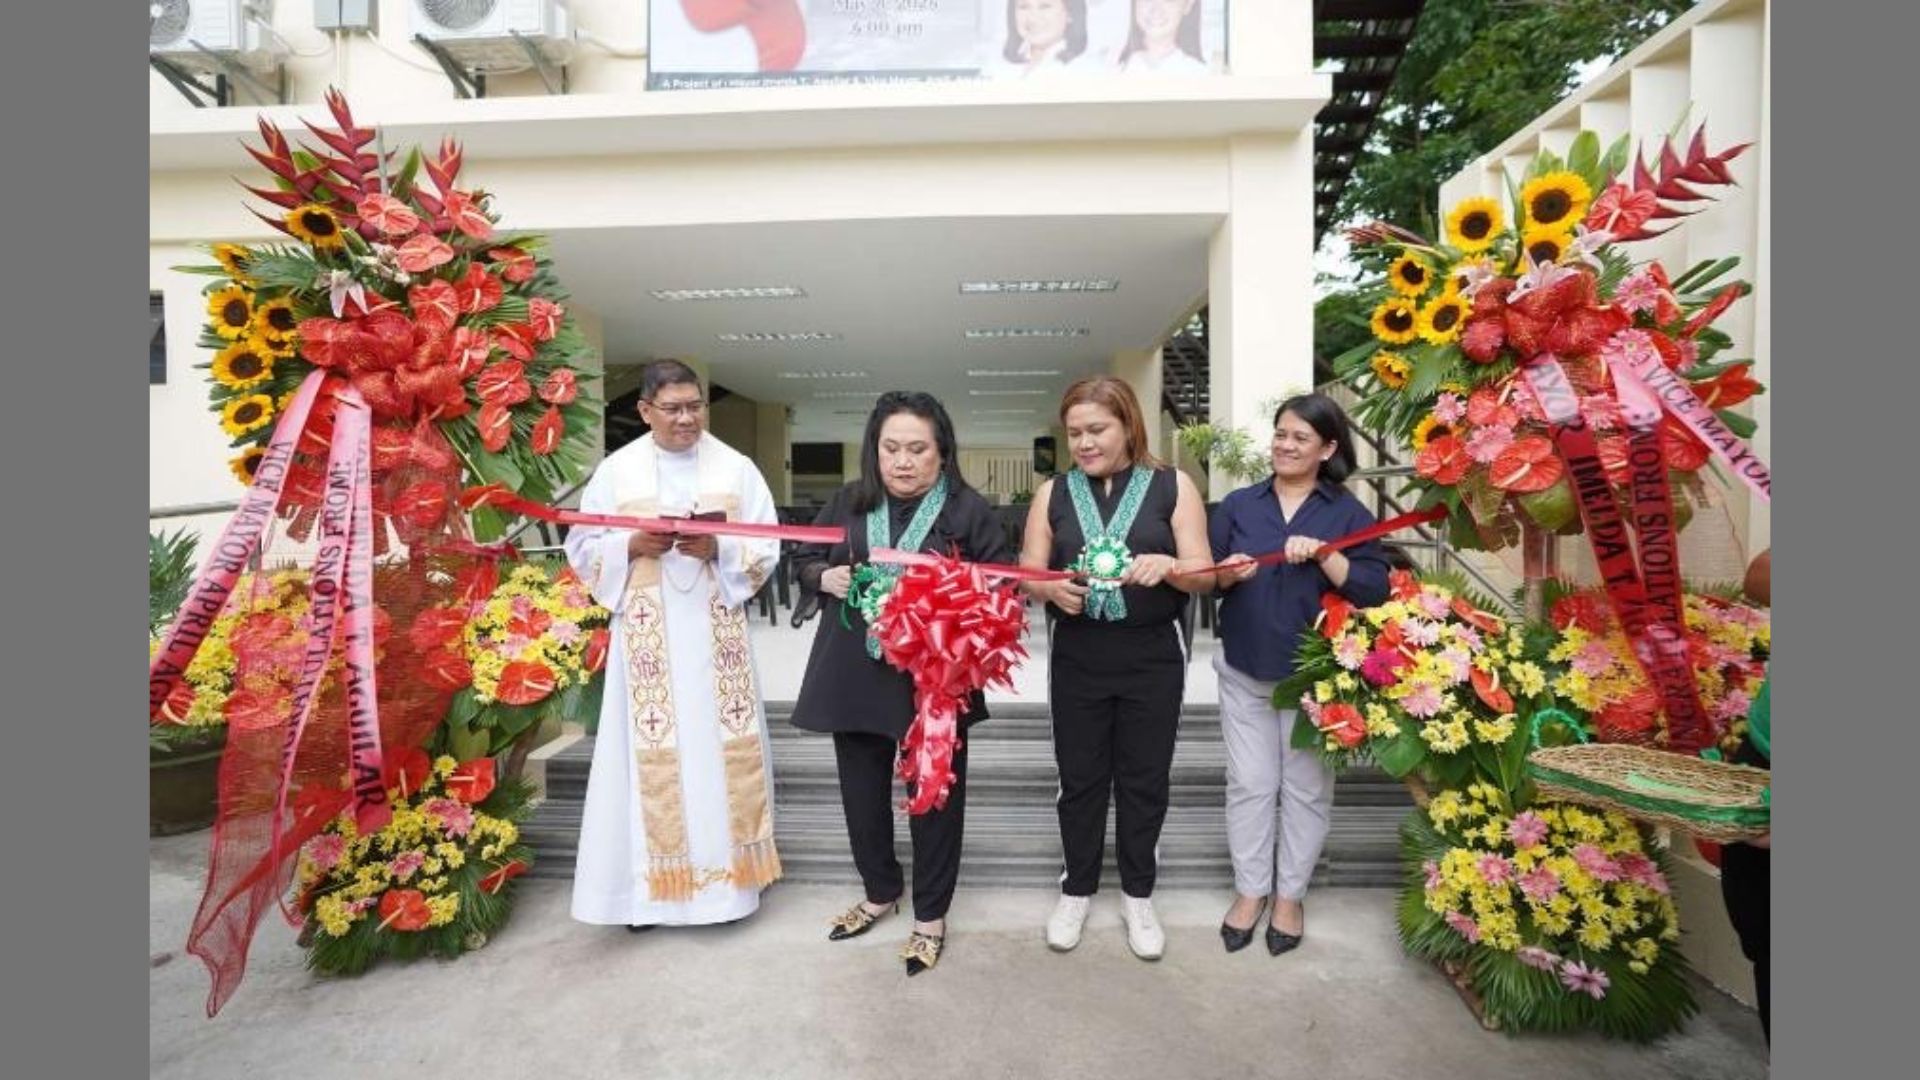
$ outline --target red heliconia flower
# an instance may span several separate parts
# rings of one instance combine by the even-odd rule
[[[420,216],[404,203],[390,195],[375,193],[362,196],[356,206],[360,218],[386,236],[395,237],[408,235],[418,229],[421,223]]]
[[[509,407],[496,401],[489,401],[482,405],[476,419],[476,425],[484,448],[491,453],[499,453],[507,446],[513,433],[512,416]]]
[[[474,314],[495,308],[504,297],[504,289],[500,280],[489,274],[481,264],[475,262],[469,266],[467,274],[454,286],[461,310],[469,314]]]
[[[471,665],[462,652],[456,646],[452,648],[439,648],[428,651],[422,656],[419,669],[421,678],[434,688],[447,691],[457,691],[471,684],[473,676]]]
[[[453,191],[447,194],[444,205],[445,212],[454,228],[472,238],[482,240],[490,238],[493,233],[493,224],[480,208],[472,193]]]
[[[520,284],[531,279],[537,273],[537,264],[533,256],[517,247],[505,246],[487,250],[487,257],[501,268],[501,276],[507,283]]]
[[[578,396],[577,376],[571,368],[560,367],[554,370],[543,381],[537,392],[539,397],[550,404],[564,406],[576,400]]]
[[[431,918],[431,912],[424,893],[416,889],[388,889],[382,896],[378,906],[380,918],[379,928],[407,932],[415,932],[427,929]]]
[[[1518,439],[1496,458],[1489,472],[1489,480],[1496,488],[1517,493],[1540,492],[1551,486],[1564,475],[1564,465],[1555,452],[1552,443],[1543,436],[1525,436]]]
[[[559,448],[565,431],[564,418],[557,407],[549,406],[535,425],[531,433],[531,448],[534,454],[543,456],[552,454]]]
[[[454,249],[436,236],[423,233],[411,237],[398,248],[395,259],[401,269],[411,274],[427,273],[452,261],[455,257]]]
[[[605,665],[610,645],[610,631],[606,628],[599,628],[592,631],[589,635],[583,661],[587,673],[598,672]]]
[[[481,803],[491,794],[496,784],[495,760],[490,757],[483,757],[459,764],[445,782],[445,788],[452,797],[469,804]]]
[[[524,860],[514,859],[482,878],[478,886],[490,895],[497,894],[508,882],[526,872],[528,866]]]
[[[542,297],[535,297],[529,300],[529,317],[527,321],[532,327],[538,341],[550,341],[555,337],[564,319],[564,308],[560,305]]]
[[[408,524],[420,529],[429,529],[443,521],[450,506],[446,486],[439,480],[421,480],[413,483],[400,492],[395,501],[393,516]]]
[[[408,302],[418,325],[431,336],[443,336],[452,332],[460,313],[460,301],[453,284],[441,279],[434,279],[425,284],[412,287],[408,292]]]
[[[506,665],[501,674],[497,694],[498,699],[510,705],[530,705],[544,699],[554,691],[557,684],[553,672],[545,664],[529,661],[515,661]]]
[[[515,405],[527,401],[532,395],[532,389],[525,376],[525,366],[518,361],[508,360],[490,365],[479,374],[476,384],[476,390],[483,401],[505,405]]]

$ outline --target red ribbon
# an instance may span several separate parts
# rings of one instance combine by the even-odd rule
[[[527,517],[561,524],[601,526],[657,533],[750,537],[812,543],[836,543],[845,539],[845,529],[837,526],[774,525],[748,522],[610,515],[561,509],[534,502],[512,494],[498,484],[469,490],[461,501],[469,507],[494,506]]]
[[[1315,558],[1322,558],[1327,554],[1355,546],[1402,529],[1443,520],[1449,516],[1450,511],[1444,504],[1395,516],[1363,529],[1322,544],[1315,552]],[[1195,568],[1174,571],[1167,576],[1193,576],[1248,565],[1244,562],[1217,563]],[[1286,558],[1284,549],[1261,554],[1252,558],[1254,565],[1270,565],[1284,562]]]

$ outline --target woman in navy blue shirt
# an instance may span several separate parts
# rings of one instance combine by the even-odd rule
[[[1272,477],[1228,494],[1210,520],[1210,544],[1215,561],[1232,564],[1217,571],[1217,586],[1226,591],[1218,617],[1224,647],[1215,657],[1223,733],[1228,754],[1226,810],[1237,897],[1222,923],[1221,934],[1229,953],[1248,946],[1269,894],[1274,905],[1264,938],[1275,957],[1296,947],[1304,937],[1304,894],[1327,835],[1334,777],[1313,753],[1290,747],[1297,710],[1272,707],[1274,685],[1292,674],[1297,643],[1319,613],[1322,594],[1334,590],[1361,608],[1378,604],[1388,598],[1388,563],[1377,540],[1319,556],[1323,544],[1372,525],[1375,518],[1341,484],[1356,468],[1348,418],[1334,401],[1318,393],[1291,397],[1276,410],[1271,451]],[[1283,564],[1257,566],[1250,554],[1284,550]],[[1275,801],[1281,807],[1277,856],[1275,838]]]

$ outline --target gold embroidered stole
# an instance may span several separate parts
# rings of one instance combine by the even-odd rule
[[[763,888],[783,873],[774,842],[770,789],[762,746],[760,709],[744,609],[723,604],[712,564],[699,569],[699,582],[707,590],[714,713],[721,745],[731,845],[730,865],[718,868],[696,867],[690,851],[679,729],[669,656],[662,559],[641,558],[630,565],[623,614],[629,716],[634,743],[635,772],[648,853],[647,884],[650,897],[658,902],[684,902],[712,883],[723,880],[738,888]],[[739,462],[704,435],[697,449],[698,511],[724,510],[729,520],[739,519]],[[636,468],[619,490],[619,513],[646,517],[659,513],[657,454],[647,436]],[[749,578],[756,583],[764,578],[766,569],[749,561]]]

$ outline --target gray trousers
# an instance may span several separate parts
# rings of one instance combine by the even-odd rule
[[[1334,791],[1334,773],[1309,751],[1291,749],[1290,741],[1298,710],[1276,710],[1271,706],[1274,683],[1255,680],[1227,664],[1223,655],[1216,653],[1212,664],[1218,674],[1221,724],[1227,755],[1226,821],[1237,892],[1250,898],[1274,894],[1289,900],[1302,900],[1327,836]],[[1276,851],[1275,803],[1280,807]]]

